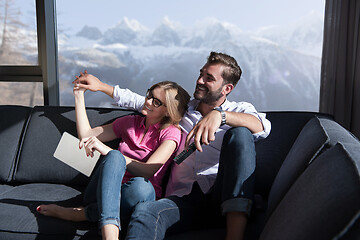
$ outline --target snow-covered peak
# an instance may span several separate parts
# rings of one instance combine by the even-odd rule
[[[171,18],[170,20],[168,16],[165,16],[163,19],[161,26],[162,25],[167,26],[167,27],[172,29],[174,30],[179,29],[181,28],[181,24],[177,22],[171,20]]]
[[[149,40],[149,41],[152,45],[171,46],[177,46],[181,44],[181,39],[178,33],[179,26],[177,26],[177,28],[175,23],[169,20],[169,18],[165,17],[162,24],[154,30],[154,31]]]
[[[134,32],[138,32],[145,31],[148,29],[144,26],[138,21],[134,19],[129,19],[126,17],[124,17],[117,25],[116,27],[119,28],[124,29],[128,29],[133,31]]]
[[[108,29],[104,34],[104,38],[102,39],[102,43],[105,44],[123,43],[124,44],[130,43],[136,41],[138,34],[142,33],[143,32],[148,30],[136,20],[130,20],[126,17],[124,17],[118,24],[113,27]]]

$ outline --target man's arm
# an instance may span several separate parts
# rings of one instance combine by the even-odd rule
[[[76,78],[73,82],[73,84],[78,84],[79,87],[82,88],[95,92],[98,91],[100,91],[106,94],[112,98],[113,98],[114,87],[102,82],[96,77],[90,74],[89,75],[86,69],[83,74],[81,71],[79,76],[76,76]]]
[[[252,133],[256,133],[260,132],[264,130],[264,128],[260,120],[254,116],[250,114],[245,113],[233,112],[225,111],[226,117],[226,124],[232,127],[240,127],[240,126],[248,128]],[[218,114],[220,114],[219,111]],[[215,112],[217,111],[212,111]]]
[[[128,89],[122,89],[118,86],[113,87],[101,81],[96,77],[90,74],[85,70],[83,74],[82,71],[79,76],[76,76],[76,78],[73,82],[73,84],[78,84],[79,87],[95,92],[100,91],[104,93],[113,98],[118,106],[137,111],[141,111],[145,101],[145,97],[140,95],[133,92]]]
[[[210,142],[215,140],[215,134],[216,130],[220,127],[221,121],[221,116],[220,112],[216,111],[211,111],[199,121],[189,133],[186,140],[185,146],[187,147],[192,137],[194,137],[195,144],[198,151],[202,152],[202,148],[200,143],[200,139],[204,145],[210,144]],[[226,124],[232,127],[245,127],[249,129],[253,133],[263,132],[264,128],[262,122],[256,117],[250,114],[246,113],[237,112],[225,111],[226,119]]]

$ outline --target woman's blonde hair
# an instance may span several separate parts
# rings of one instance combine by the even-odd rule
[[[166,116],[161,120],[162,128],[163,129],[171,125],[179,126],[178,125],[180,121],[187,110],[189,101],[190,101],[190,96],[185,89],[176,83],[171,81],[163,81],[153,85],[149,90],[151,91],[159,87],[163,89],[165,93],[165,103],[169,116]]]

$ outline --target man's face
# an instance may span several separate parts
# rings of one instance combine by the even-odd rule
[[[214,64],[212,65],[206,65],[200,70],[200,74],[197,80],[196,84],[196,88],[194,94],[194,98],[208,104],[214,103],[222,97],[224,96],[223,89],[224,81],[221,75],[223,70],[224,66],[220,64]]]

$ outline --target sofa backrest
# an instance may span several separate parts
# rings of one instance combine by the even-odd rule
[[[17,157],[18,150],[21,140],[24,127],[25,128],[31,109],[30,107],[18,106],[10,106],[4,105],[0,107],[0,146],[1,150],[0,163],[0,182],[3,183],[11,181],[13,174]]]
[[[305,170],[292,185],[274,211],[268,220],[260,236],[259,240],[316,239],[342,239],[341,237],[349,234],[350,238],[343,239],[359,239],[360,233],[353,230],[359,229],[360,189],[360,164],[359,143],[338,143],[318,156]]]
[[[263,199],[267,199],[274,180],[282,164],[295,141],[302,129],[310,119],[316,116],[323,118],[332,118],[328,115],[309,112],[267,112],[267,119],[269,119],[271,123],[271,130],[270,134],[266,139],[260,140],[255,143],[256,149],[256,161],[257,159],[256,173],[255,194],[260,195]]]
[[[85,186],[88,182],[89,178],[53,157],[55,150],[63,132],[67,132],[77,137],[76,126],[76,120],[74,107],[62,107],[40,106],[33,108],[24,136],[20,152],[18,158],[18,163],[14,177],[15,181],[23,183],[29,182],[37,182],[58,183]],[[90,124],[93,127],[112,122],[118,117],[131,113],[130,111],[101,108],[87,108],[87,112]],[[111,147],[116,148],[118,142],[115,141],[109,144]]]
[[[314,160],[322,153],[339,142],[342,143],[347,143],[358,144],[360,150],[360,142],[350,133],[344,128],[334,121],[329,119],[320,118],[314,117],[305,125],[286,157],[274,181],[269,195],[268,204],[267,215],[270,216],[295,181]]]

